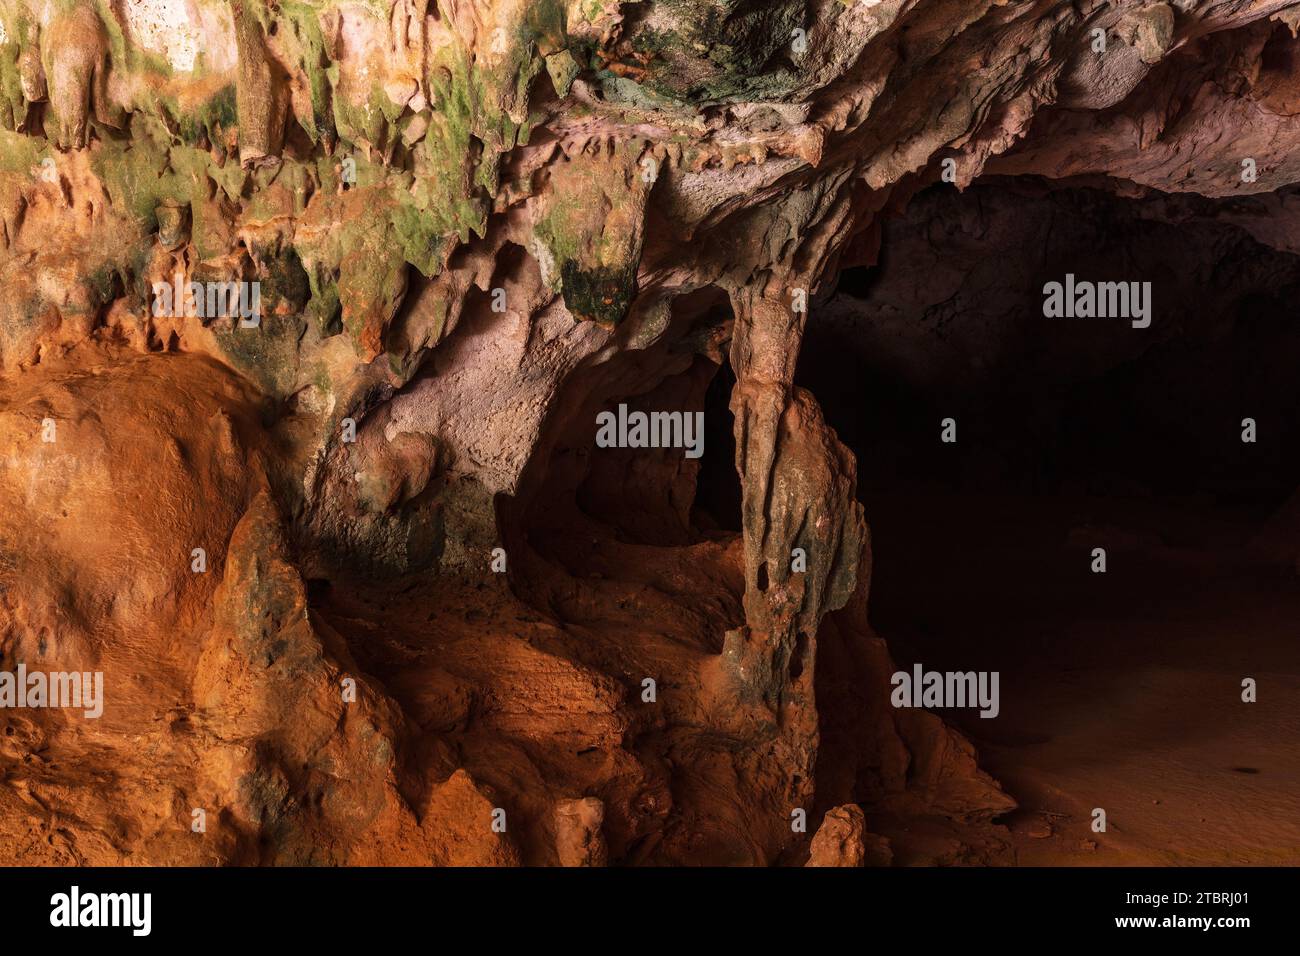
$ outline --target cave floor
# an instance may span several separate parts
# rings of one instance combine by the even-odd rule
[[[900,668],[999,671],[1000,715],[985,721],[974,711],[939,711],[978,747],[980,763],[1021,805],[996,826],[967,827],[945,819],[868,817],[869,828],[891,839],[895,865],[946,863],[1007,865],[1294,864],[1300,861],[1300,717],[1300,578],[1254,560],[1245,544],[1256,527],[1241,516],[1209,509],[1200,501],[926,494],[865,496],[873,532],[872,619]],[[673,550],[624,545],[593,535],[570,535],[549,543],[555,559],[589,574],[549,594],[550,614],[534,611],[503,588],[406,585],[369,594],[334,592],[318,610],[351,639],[363,669],[378,675],[420,728],[457,737],[461,763],[499,787],[544,765],[557,779],[598,781],[607,771],[597,754],[614,751],[616,699],[579,662],[606,673],[684,672],[717,650],[709,637],[734,624],[740,581],[739,550],[724,537],[696,545],[688,562]],[[705,568],[712,613],[686,614]],[[561,696],[541,701],[531,675],[544,672],[560,682]],[[1107,548],[1107,573],[1090,572],[1091,548]],[[1258,703],[1241,702],[1243,677],[1258,681]],[[1106,810],[1107,832],[1091,832],[1095,807]]]
[[[1207,508],[1205,500],[1066,499],[956,495],[868,496],[868,515],[874,529],[873,625],[887,639],[900,669],[918,662],[937,670],[998,670],[1001,674],[1001,714],[984,720],[974,711],[941,711],[977,745],[982,765],[1018,800],[1021,808],[1003,821],[1011,831],[1011,845],[987,861],[1027,865],[1300,864],[1300,640],[1300,579],[1253,561],[1245,545],[1251,527],[1242,517]],[[1107,548],[1107,573],[1091,573],[1091,548]],[[1258,703],[1242,703],[1241,679],[1258,681]],[[1092,810],[1106,810],[1107,832],[1091,832]]]

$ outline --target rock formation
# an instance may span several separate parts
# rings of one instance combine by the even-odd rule
[[[937,819],[975,846],[1013,805],[963,737],[932,714],[889,707],[890,652],[868,623],[872,522],[855,497],[861,467],[795,369],[810,325],[839,323],[862,349],[876,336],[923,336],[900,307],[895,332],[828,298],[842,270],[933,248],[908,206],[1013,177],[1044,210],[1060,182],[1142,201],[1128,216],[1248,234],[1260,248],[1296,254],[1300,131],[1300,5],[1291,0],[1049,1],[1019,0],[0,0],[0,667],[104,673],[103,717],[54,708],[0,713],[0,838],[6,864],[755,864],[889,860],[875,821]],[[698,411],[721,380],[733,425],[695,461],[674,448],[598,448],[595,417],[607,409]],[[981,295],[974,239],[965,261],[945,257],[922,270],[929,307],[957,288]],[[704,468],[737,488],[735,528],[694,506]],[[994,228],[1028,243],[1033,223],[990,201]],[[879,289],[873,314],[905,300],[916,274]],[[935,365],[915,375],[981,374]]]

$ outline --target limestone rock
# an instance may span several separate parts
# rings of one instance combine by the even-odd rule
[[[1013,805],[964,735],[934,715],[889,706],[890,650],[868,623],[873,538],[858,486],[879,463],[860,461],[827,406],[843,381],[802,376],[810,335],[836,333],[841,354],[891,361],[900,380],[961,388],[1001,380],[1018,361],[1032,385],[1122,366],[1150,343],[1035,340],[1010,289],[1040,285],[1047,241],[1094,244],[1058,193],[1087,188],[1108,198],[1086,202],[1138,265],[1157,267],[1135,235],[1193,229],[1220,258],[1189,251],[1179,263],[1199,278],[1230,260],[1243,276],[1204,301],[1292,288],[1290,259],[1300,248],[1300,83],[1295,2],[1044,4],[1024,0],[567,3],[560,0],[206,0],[105,3],[0,2],[0,660],[103,670],[108,696],[100,723],[48,712],[15,715],[0,743],[0,863],[774,864],[803,854],[790,809],[834,806],[813,842],[814,865],[887,861],[889,845],[866,833],[862,812],[940,818],[974,846]],[[597,415],[619,408],[662,415],[669,439],[610,449],[595,443]],[[875,270],[861,298],[831,295],[847,269]],[[673,438],[698,417],[706,454],[690,458]],[[241,292],[244,314],[202,307],[226,290]],[[1276,552],[1294,561],[1290,507]]]
[[[852,804],[828,810],[811,844],[809,861],[804,865],[811,867],[842,867],[887,866],[892,858],[888,840],[867,831],[865,817],[860,807]]]
[[[605,866],[608,861],[608,852],[601,829],[604,818],[604,805],[598,798],[590,797],[577,800],[568,800],[557,803],[555,811],[556,849],[562,867]]]

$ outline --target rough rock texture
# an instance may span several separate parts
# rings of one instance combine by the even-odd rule
[[[105,672],[105,715],[96,722],[55,709],[0,714],[0,833],[7,863],[772,863],[813,861],[863,855],[858,805],[983,831],[1014,804],[978,766],[972,746],[931,714],[888,707],[889,652],[867,626],[871,519],[854,500],[858,464],[794,374],[803,336],[839,269],[876,261],[886,221],[946,171],[961,189],[985,174],[1087,178],[1097,189],[1243,197],[1225,216],[1266,246],[1296,252],[1296,152],[1300,6],[1290,0],[1046,3],[1035,0],[659,0],[621,3],[598,0],[0,0],[0,662]],[[718,368],[729,366],[741,523],[729,531],[692,516],[699,463],[671,450],[595,449],[595,414],[613,406],[698,409]],[[160,283],[259,283],[260,322],[160,311]],[[937,264],[927,281],[969,284],[975,274]],[[1169,201],[1151,216],[1178,222],[1199,212]]]
[[[892,858],[888,839],[868,832],[865,817],[860,807],[851,804],[833,809],[826,813],[816,834],[811,841],[809,858],[805,867],[841,867],[888,866]]]
[[[559,861],[562,866],[605,866],[608,861],[607,848],[601,831],[604,813],[601,801],[593,796],[579,800],[563,801],[557,805],[555,823]]]

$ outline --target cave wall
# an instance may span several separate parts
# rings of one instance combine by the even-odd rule
[[[797,858],[808,836],[790,829],[790,811],[910,796],[920,810],[985,821],[1010,805],[961,739],[927,716],[889,719],[879,708],[888,655],[866,627],[870,519],[856,501],[857,464],[795,373],[802,339],[840,269],[875,262],[886,221],[927,185],[964,189],[984,173],[1094,178],[1102,189],[1248,197],[1231,214],[1260,244],[1294,249],[1291,91],[1298,7],[1287,0],[1076,3],[994,0],[661,0],[654,2],[400,0],[0,0],[0,495],[0,657],[103,669],[110,679],[109,718],[92,726],[46,713],[12,718],[1,820],[15,862],[558,862],[620,860],[767,862]],[[378,628],[312,605],[308,580],[381,587],[417,572],[542,621],[526,640],[481,623],[478,651],[448,683],[445,722],[413,716],[430,702],[362,670]],[[590,464],[594,413],[637,395],[702,408],[709,368],[730,364],[741,535],[713,539],[691,527],[691,470],[679,462]],[[159,313],[160,283],[259,283],[260,322]],[[684,623],[645,640],[574,642],[578,618],[597,631],[608,599]],[[643,578],[632,593],[582,572],[593,555],[563,543],[564,529],[618,511],[594,536]],[[866,730],[837,714],[833,761],[820,748],[818,646],[834,641],[835,693]],[[556,743],[567,720],[605,764],[592,772]],[[190,808],[212,807],[220,840],[191,839]],[[648,712],[638,694],[646,673],[660,674],[665,705]],[[357,704],[339,701],[338,683],[349,675],[362,685]],[[503,804],[520,823],[499,834],[489,820]],[[194,547],[206,548],[208,571],[189,571]],[[52,837],[44,806],[71,822]],[[510,560],[504,576],[490,570],[498,546]],[[668,567],[698,560],[694,578]]]

